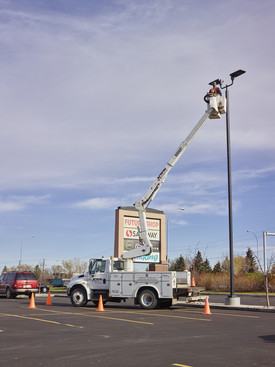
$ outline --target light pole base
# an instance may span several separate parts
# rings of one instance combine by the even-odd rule
[[[240,297],[239,297],[232,295],[234,296],[228,296],[225,300],[225,305],[236,306],[240,306]]]

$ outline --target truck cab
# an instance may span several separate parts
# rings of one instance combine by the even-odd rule
[[[88,267],[84,274],[80,274],[72,277],[67,287],[67,295],[71,297],[71,301],[74,306],[83,306],[87,304],[87,302],[91,300],[94,304],[98,304],[100,293],[105,301],[108,299],[110,282],[110,278],[109,274],[112,272],[119,272],[124,271],[124,262],[122,259],[114,258],[99,258],[97,259],[90,259]]]

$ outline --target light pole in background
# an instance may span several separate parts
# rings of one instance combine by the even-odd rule
[[[233,251],[233,232],[232,209],[232,191],[231,168],[231,151],[230,128],[230,120],[229,97],[229,92],[228,88],[233,85],[235,78],[240,76],[246,72],[240,69],[230,74],[231,80],[231,84],[226,84],[223,88],[222,83],[224,82],[220,79],[216,79],[214,82],[208,83],[213,86],[213,83],[220,84],[221,89],[225,89],[226,105],[226,125],[227,147],[227,165],[228,187],[228,205],[229,227],[229,246],[230,268],[230,296],[226,299],[225,303],[231,305],[236,305],[240,304],[240,298],[234,295],[234,267],[233,260],[234,262]]]
[[[264,273],[266,276],[268,268],[267,264],[266,247],[266,236],[275,236],[275,233],[263,232],[263,253],[264,269]]]
[[[22,240],[21,242],[20,253],[19,266],[22,265],[22,256],[23,244],[24,240],[28,238],[32,238],[36,237],[35,235],[31,235],[29,236],[28,236],[23,239]]]
[[[167,262],[169,258],[168,256],[169,242],[169,228],[170,218],[170,214],[167,215],[166,233],[166,258]],[[184,211],[184,208],[178,208],[173,211],[179,210]]]
[[[249,232],[253,234],[256,240],[257,246],[257,258],[259,262],[258,244],[258,238],[256,234],[254,234],[256,233],[250,230],[247,230],[247,232]]]

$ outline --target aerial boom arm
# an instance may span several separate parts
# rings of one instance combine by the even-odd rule
[[[126,259],[132,259],[141,256],[150,254],[153,250],[152,245],[150,241],[148,236],[148,232],[146,220],[146,206],[148,206],[153,199],[164,182],[169,172],[177,162],[188,146],[190,142],[209,117],[213,110],[213,108],[209,108],[202,117],[186,138],[180,145],[176,151],[169,160],[163,169],[160,173],[156,178],[153,183],[141,199],[137,200],[134,204],[135,208],[138,210],[139,216],[140,226],[138,229],[140,245],[135,248],[124,253],[123,257]]]
[[[153,199],[164,182],[169,172],[179,159],[186,149],[193,138],[206,121],[208,118],[213,119],[218,119],[222,116],[220,115],[226,112],[226,99],[217,93],[213,93],[212,88],[204,99],[208,106],[206,111],[202,117],[195,126],[186,138],[180,145],[176,151],[169,160],[163,169],[146,192],[143,197],[135,202],[134,206],[138,211],[139,215],[140,227],[138,227],[139,243],[135,248],[124,253],[123,258],[131,260],[137,257],[150,254],[153,250],[153,248],[149,238],[146,219],[146,208]]]

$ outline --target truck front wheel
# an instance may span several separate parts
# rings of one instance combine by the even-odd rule
[[[87,302],[87,297],[86,292],[84,289],[80,288],[77,288],[73,290],[71,294],[71,302],[73,306],[78,307],[82,307],[86,305],[88,301]]]
[[[158,299],[157,295],[154,290],[148,289],[143,289],[139,294],[138,298],[138,302],[143,309],[149,309],[147,310],[154,309],[158,306]]]

